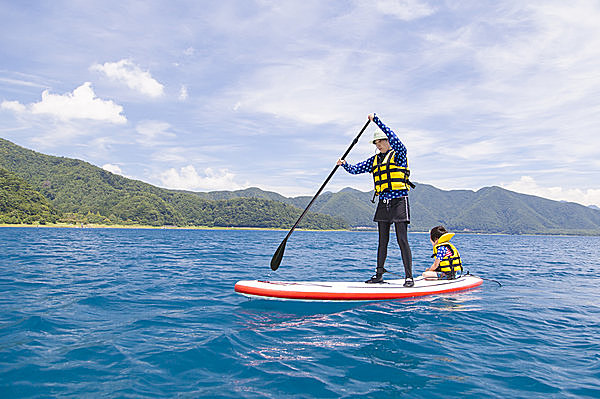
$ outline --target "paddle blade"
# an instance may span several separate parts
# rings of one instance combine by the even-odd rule
[[[280,265],[285,249],[287,239],[284,239],[279,246],[273,256],[271,262],[271,268],[273,271],[277,270]]]

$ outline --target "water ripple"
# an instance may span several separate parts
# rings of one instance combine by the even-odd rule
[[[501,281],[503,288],[491,282],[468,292],[394,301],[357,303],[306,303],[248,300],[232,292],[237,279],[364,279],[374,268],[376,232],[296,232],[288,243],[283,264],[276,274],[267,267],[273,252],[286,232],[255,231],[24,229],[0,229],[0,290],[0,397],[38,398],[53,397],[159,397],[304,398],[409,397],[419,398],[472,397],[557,397],[598,397],[600,393],[600,308],[597,271],[600,237],[534,237],[459,235],[454,238],[472,273]],[[427,267],[431,248],[426,235],[410,233],[416,273]],[[390,247],[390,269],[402,272],[398,249]],[[540,253],[553,253],[552,259],[539,258]]]

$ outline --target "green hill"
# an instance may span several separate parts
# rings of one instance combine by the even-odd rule
[[[351,188],[346,188],[337,193],[324,192],[317,198],[311,208],[315,212],[322,214],[326,214],[340,218],[347,222],[350,226],[366,226],[372,224],[372,214],[371,193],[364,193]],[[313,197],[311,196],[285,197],[275,192],[265,191],[255,187],[251,187],[243,190],[229,191],[198,192],[194,194],[202,198],[214,200],[221,199],[248,198],[267,199],[282,202],[298,208],[304,209]]]
[[[0,224],[41,223],[39,224],[54,223],[60,218],[58,213],[47,199],[22,179],[3,168],[0,168]]]
[[[290,228],[312,197],[304,196],[289,198],[276,193],[255,188],[233,191],[196,192],[162,189],[140,181],[124,178],[80,160],[44,155],[18,146],[0,138],[0,168],[4,168],[3,177],[7,183],[2,188],[2,207],[0,211],[0,220],[35,222],[50,222],[59,218],[64,221],[79,222],[191,226],[230,226]],[[516,193],[497,187],[486,187],[477,191],[465,190],[442,190],[426,184],[419,184],[410,193],[412,231],[427,231],[435,225],[442,224],[455,231],[520,234],[587,234],[600,235],[600,210],[573,203],[554,201],[534,196]],[[346,188],[336,193],[326,192],[321,194],[312,207],[300,227],[320,229],[335,229],[364,226],[376,227],[372,221],[375,205],[371,203],[372,193]]]
[[[217,199],[206,199],[200,194],[159,188],[143,182],[122,177],[80,160],[45,155],[19,146],[0,138],[0,166],[27,183],[41,194],[62,216],[63,221],[90,223],[122,223],[129,224],[193,226],[231,226],[281,228],[290,228],[303,210],[291,205],[265,198],[228,197],[224,195]],[[328,215],[307,214],[299,227],[319,229],[341,229],[349,227],[345,221]],[[6,209],[0,215],[9,215],[12,209]]]

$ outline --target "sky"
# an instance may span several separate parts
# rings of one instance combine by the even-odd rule
[[[314,194],[373,112],[398,135],[407,148],[412,180],[448,190],[495,186],[557,200],[600,206],[600,0],[564,0],[434,1],[415,0],[291,1],[282,0],[158,1],[20,1],[0,0],[0,137],[42,153],[80,159],[120,175],[168,188],[198,191],[233,190],[256,187],[290,196]],[[347,186],[365,191],[372,190],[372,177],[365,175],[352,176],[340,168],[325,190],[335,192]],[[376,126],[372,123],[346,159],[351,163],[361,162],[376,152],[371,140]]]

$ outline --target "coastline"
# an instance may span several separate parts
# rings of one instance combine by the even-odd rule
[[[142,229],[165,230],[243,230],[266,231],[289,231],[289,228],[248,227],[230,226],[224,227],[210,226],[175,226],[169,225],[163,226],[141,225],[130,225],[114,224],[110,225],[100,224],[90,224],[76,225],[68,223],[40,224],[4,224],[0,223],[0,228],[57,228],[80,229]],[[561,232],[529,233],[522,233],[516,234],[492,232],[460,231],[456,231],[457,235],[463,234],[478,235],[498,235],[502,236],[506,235],[523,236],[555,236],[570,237],[574,236],[595,237],[600,236],[600,233],[592,232],[575,232],[571,233]],[[296,228],[295,231],[332,232],[353,232],[357,233],[370,232],[377,232],[377,228],[369,229],[362,228],[356,229],[312,229]],[[428,234],[428,231],[409,230],[409,234]]]
[[[246,230],[269,231],[289,231],[289,229],[279,228],[255,227],[239,227],[233,226],[221,227],[215,226],[211,227],[207,226],[172,226],[130,225],[114,224],[110,225],[102,224],[84,224],[78,225],[66,223],[42,224],[0,224],[0,228],[59,228],[82,229],[96,229],[100,228],[115,229],[145,229],[168,230]],[[348,229],[310,229],[296,228],[297,231],[353,231]]]

